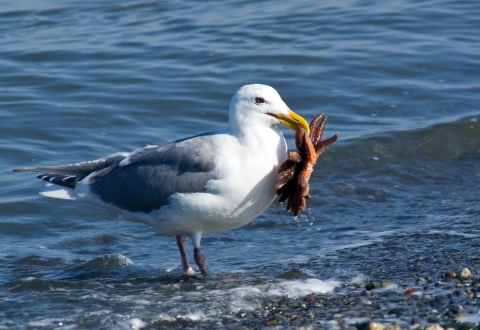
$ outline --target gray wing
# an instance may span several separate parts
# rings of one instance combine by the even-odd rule
[[[204,192],[207,181],[217,178],[214,170],[217,161],[214,149],[211,142],[212,136],[200,136],[172,143],[163,146],[151,146],[137,150],[117,164],[108,167],[101,170],[89,177],[90,192],[98,195],[104,202],[132,212],[150,212],[168,204],[168,198],[174,193],[187,193]]]
[[[97,160],[66,165],[56,166],[21,168],[13,169],[13,171],[20,172],[26,171],[35,172],[43,172],[37,178],[66,187],[73,188],[88,175],[92,174],[88,179],[91,192],[98,195],[102,201],[132,212],[149,212],[168,204],[168,198],[174,193],[185,193],[204,192],[207,181],[217,178],[213,171],[217,161],[212,144],[212,140],[216,134],[212,132],[173,142],[163,146],[150,146],[127,153],[117,153]]]

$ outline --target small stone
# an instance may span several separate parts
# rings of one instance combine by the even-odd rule
[[[377,322],[370,322],[366,323],[356,324],[355,327],[358,330],[392,330],[403,329],[406,327],[396,324],[394,325],[384,324]]]
[[[300,270],[296,269],[291,269],[277,276],[277,278],[279,278],[289,280],[293,280],[298,279],[302,277],[304,273]]]
[[[418,291],[418,289],[411,287],[412,288],[408,288],[404,290],[404,295],[409,296],[410,296],[414,293]]]
[[[446,330],[458,330],[460,325],[459,323],[448,323],[443,326],[443,328]]]
[[[376,322],[370,322],[368,325],[368,329],[371,330],[385,330],[386,328],[386,326],[380,323]]]
[[[470,278],[472,277],[472,273],[471,272],[468,268],[464,267],[461,271],[460,274],[460,278]]]
[[[393,283],[388,281],[384,281],[386,282],[382,282],[381,285],[383,287],[388,287],[392,285],[393,285]]]
[[[472,323],[466,322],[460,324],[459,330],[474,330],[476,329],[476,325]]]
[[[313,303],[316,301],[316,295],[313,293],[310,294],[306,296],[305,296],[304,300],[308,302]]]
[[[453,293],[456,296],[466,296],[466,294],[464,290],[462,290],[456,289],[458,290],[454,290]]]
[[[438,324],[428,324],[425,328],[425,330],[443,330],[445,329]]]
[[[407,325],[397,320],[397,321],[394,322],[393,326],[393,330],[410,330],[411,328]]]
[[[451,271],[447,271],[444,276],[446,278],[452,279],[457,277],[457,274],[456,273]]]
[[[430,322],[435,323],[433,322],[438,322],[439,320],[437,316],[435,315],[431,315],[433,316],[428,317],[427,321]]]
[[[300,315],[296,316],[293,320],[295,322],[301,322],[305,319],[301,316]]]
[[[420,323],[420,321],[418,319],[414,318],[412,318],[410,323],[412,326],[419,325]]]
[[[382,287],[382,282],[374,281],[370,281],[372,282],[368,282],[365,286],[365,289],[368,291],[372,290],[376,288]]]
[[[274,319],[267,321],[266,325],[269,326],[276,325],[277,323],[278,322]]]
[[[458,312],[456,315],[456,319],[460,319],[464,318],[468,316],[468,314],[463,312]]]

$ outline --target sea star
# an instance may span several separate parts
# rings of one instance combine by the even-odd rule
[[[296,129],[295,140],[297,151],[290,152],[289,157],[277,167],[277,173],[279,173],[278,182],[276,185],[276,194],[280,195],[279,202],[281,203],[288,199],[286,211],[291,212],[296,218],[301,212],[306,210],[306,199],[310,199],[309,186],[309,180],[315,164],[319,156],[328,146],[332,144],[338,139],[338,135],[322,141],[322,137],[327,118],[322,114],[318,114],[310,123],[310,132],[309,134],[300,126]]]

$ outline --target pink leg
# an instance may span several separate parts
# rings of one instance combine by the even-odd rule
[[[205,263],[205,259],[204,255],[200,253],[200,248],[194,248],[194,258],[197,265],[202,275],[206,276],[207,275],[207,271]]]
[[[178,246],[181,255],[182,267],[182,271],[184,275],[191,275],[195,274],[195,272],[190,266],[187,255],[184,243],[185,243],[185,238],[184,236],[176,235],[177,246]]]

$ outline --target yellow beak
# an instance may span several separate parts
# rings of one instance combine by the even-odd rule
[[[285,126],[295,131],[296,131],[297,127],[300,126],[305,129],[305,130],[308,134],[310,130],[308,122],[301,116],[289,109],[288,111],[289,115],[278,114],[274,114],[270,113],[268,114],[272,116],[279,120],[280,123]]]

